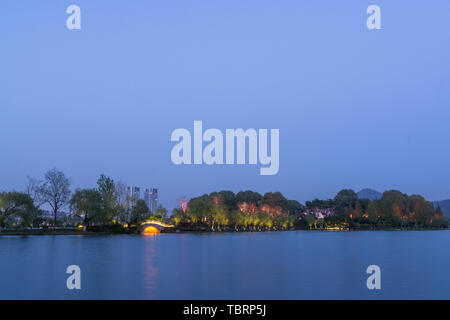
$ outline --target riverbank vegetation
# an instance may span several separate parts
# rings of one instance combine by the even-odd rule
[[[56,169],[52,169],[45,174],[43,180],[28,178],[28,184],[24,192],[13,191],[0,193],[0,233],[5,234],[38,234],[47,233],[51,234],[72,233],[135,233],[141,231],[141,223],[147,220],[160,221],[167,221],[168,211],[160,205],[152,214],[144,200],[133,198],[127,194],[125,185],[101,174],[97,182],[97,186],[93,188],[70,190],[71,182],[62,172]],[[47,214],[45,208],[51,209],[51,215]]]
[[[179,207],[174,209],[170,218],[167,210],[160,205],[152,214],[143,200],[131,198],[127,192],[125,185],[102,174],[93,188],[70,190],[71,182],[60,170],[52,169],[45,174],[43,180],[29,178],[25,192],[12,191],[0,193],[0,233],[5,234],[18,234],[115,233],[132,233],[141,232],[143,223],[150,220],[159,222],[163,225],[170,224],[175,227],[171,230],[192,231],[269,231],[299,229],[316,230],[387,230],[398,229],[407,230],[448,228],[448,222],[438,205],[436,209],[420,195],[408,195],[395,190],[390,190],[383,193],[380,199],[372,200],[359,198],[353,190],[347,189],[341,190],[333,199],[308,201],[304,204],[286,198],[279,192],[268,192],[263,195],[249,190],[236,193],[229,191],[214,192],[182,202]],[[44,207],[51,208],[51,214],[44,214]]]
[[[280,192],[261,194],[251,191],[242,191],[235,194],[230,191],[215,192],[192,199],[173,211],[172,220],[178,227],[185,230],[236,231],[254,231],[300,229],[317,230],[356,230],[423,229],[439,229],[448,227],[448,221],[444,217],[439,206],[435,210],[432,203],[427,201],[420,195],[407,195],[395,190],[391,190],[384,192],[381,199],[371,201],[367,199],[359,199],[356,193],[349,189],[343,189],[333,199],[308,201],[303,205],[297,201],[286,199]]]

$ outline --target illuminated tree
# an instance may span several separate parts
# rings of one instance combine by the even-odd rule
[[[163,221],[165,221],[167,218],[168,212],[169,211],[160,204],[156,210],[155,211],[155,216]]]
[[[103,174],[101,174],[97,182],[98,190],[101,196],[103,214],[103,218],[108,222],[110,222],[119,214],[120,210],[120,205],[119,201],[118,192],[116,188],[114,180],[108,177]]]
[[[15,222],[23,226],[30,225],[34,219],[39,213],[37,209],[34,205],[32,198],[28,195],[24,193],[18,192],[2,192],[0,195],[0,231],[9,223]]]
[[[79,189],[75,191],[75,192],[70,201],[70,208],[73,214],[78,217],[82,219],[83,223],[84,231],[86,231],[88,225],[92,222],[104,222],[104,212],[102,209],[102,198],[101,194],[98,190],[94,189]]]

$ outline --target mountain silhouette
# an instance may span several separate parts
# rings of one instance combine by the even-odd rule
[[[450,200],[443,200],[441,201],[434,201],[433,204],[436,209],[438,205],[439,205],[441,209],[444,216],[449,217],[450,217]]]
[[[358,192],[357,193],[358,198],[361,199],[368,199],[372,201],[375,200],[379,199],[382,197],[382,193],[379,192],[375,190],[367,188],[366,188],[364,189],[363,189]]]

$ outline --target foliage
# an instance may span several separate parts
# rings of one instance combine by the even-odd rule
[[[288,229],[293,227],[311,229],[388,229],[395,228],[399,229],[446,228],[448,224],[439,207],[435,210],[432,203],[417,195],[407,195],[395,190],[387,190],[380,199],[371,200],[367,199],[359,199],[356,193],[350,189],[343,189],[332,199],[306,201],[305,206],[294,200],[287,200],[280,192],[270,192],[263,195],[249,190],[239,192],[235,195],[230,191],[221,191],[193,198],[189,202],[185,213],[180,207],[174,210],[171,218],[173,223],[186,228],[202,230],[273,230]]]
[[[119,200],[118,191],[116,188],[114,180],[108,177],[103,174],[101,174],[97,182],[97,189],[101,197],[101,201],[102,205],[101,210],[103,211],[102,215],[105,221],[111,221],[115,218],[120,214],[121,208]]]
[[[72,210],[73,214],[79,217],[83,220],[83,224],[85,229],[94,222],[103,223],[107,220],[102,206],[103,205],[102,196],[98,190],[94,189],[77,189],[70,202],[71,212]]]
[[[2,228],[16,226],[24,227],[31,226],[33,222],[38,216],[40,212],[34,205],[33,200],[30,196],[24,193],[18,192],[2,192],[0,195],[0,232]]]
[[[140,199],[138,200],[137,200],[135,205],[131,210],[131,214],[130,218],[129,223],[137,225],[144,221],[145,221],[149,214],[149,209],[147,205],[144,200]]]
[[[171,219],[174,224],[196,229],[203,230],[209,229],[213,231],[230,230],[275,230],[292,228],[296,220],[296,215],[301,213],[304,208],[300,203],[294,200],[288,200],[279,192],[270,192],[263,195],[248,190],[239,192],[235,194],[231,191],[226,191],[214,192],[198,197],[192,198],[188,203],[186,213],[180,207],[173,210]]]

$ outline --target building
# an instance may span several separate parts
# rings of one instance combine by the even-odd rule
[[[157,207],[158,195],[158,189],[154,188],[145,188],[143,195],[142,199],[141,195],[140,187],[134,186],[127,186],[126,191],[127,207],[130,208],[134,206],[138,200],[143,199],[148,206],[149,210],[152,214],[156,211]]]
[[[158,193],[158,189],[154,188],[146,188],[144,194],[144,200],[146,203],[151,213],[154,214],[157,208],[157,203],[158,197],[157,199]]]
[[[126,196],[127,206],[132,208],[141,197],[140,192],[140,188],[135,186],[128,186],[126,190]]]

